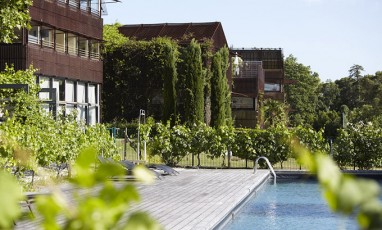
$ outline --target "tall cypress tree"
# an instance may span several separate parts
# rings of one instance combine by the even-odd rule
[[[225,107],[225,124],[228,125],[232,125],[233,123],[232,119],[231,104],[231,91],[230,87],[228,83],[227,73],[229,66],[229,51],[227,47],[225,47],[218,50],[221,54],[222,77],[222,79],[224,86],[224,91],[225,97],[224,95]]]
[[[201,50],[200,45],[193,39],[188,46],[182,49],[181,54],[182,52],[181,59],[182,59],[179,70],[178,93],[178,99],[179,109],[182,121],[186,123],[191,124],[204,121],[204,76],[202,70],[202,65]]]
[[[223,79],[222,68],[222,57],[220,52],[216,52],[212,60],[211,70],[212,74],[211,81],[211,126],[216,127],[225,125],[225,118],[226,110],[225,95],[226,87],[225,85],[226,79]]]
[[[164,41],[162,50],[162,54],[165,58],[164,59],[162,74],[163,82],[163,112],[162,121],[165,122],[171,119],[171,123],[174,124],[176,116],[176,91],[175,87],[177,79],[176,62],[177,59],[176,54],[176,48],[174,44],[170,41]]]

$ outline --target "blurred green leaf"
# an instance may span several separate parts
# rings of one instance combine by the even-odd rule
[[[161,230],[162,228],[159,224],[151,219],[146,213],[138,212],[133,214],[129,217],[129,218],[126,225],[124,227],[125,230],[133,230],[131,229],[138,230]]]
[[[21,214],[21,210],[19,205],[19,201],[23,199],[22,188],[18,184],[16,180],[9,174],[5,172],[0,171],[0,225],[0,229],[9,229],[13,226],[14,222]]]

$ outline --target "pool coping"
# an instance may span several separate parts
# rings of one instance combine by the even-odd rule
[[[265,177],[261,178],[261,180],[249,191],[247,196],[243,197],[232,209],[227,212],[223,218],[214,225],[211,229],[214,230],[221,230],[234,219],[236,215],[245,205],[252,197],[256,196],[257,192],[269,179],[273,177],[269,171],[269,174]],[[276,176],[277,178],[277,173]]]

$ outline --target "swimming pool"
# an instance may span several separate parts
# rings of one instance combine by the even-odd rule
[[[318,183],[314,180],[304,180],[278,179],[277,184],[273,185],[273,179],[266,183],[248,203],[238,212],[234,218],[224,229],[229,230],[259,229],[263,230],[270,229],[294,230],[299,229],[342,229],[351,230],[359,229],[355,217],[345,217],[331,212],[322,196]]]

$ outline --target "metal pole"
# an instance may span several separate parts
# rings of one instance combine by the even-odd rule
[[[127,128],[125,128],[125,132],[123,133],[125,133],[124,140],[124,147],[123,160],[126,160],[127,150]]]
[[[143,141],[144,145],[144,161],[148,160],[147,159],[146,144],[146,140]],[[143,116],[143,124],[145,124],[145,110],[141,109],[140,111],[140,115]]]
[[[137,159],[139,162],[140,158],[140,117],[141,117],[139,113],[138,126],[138,131],[137,146]]]
[[[143,116],[143,121],[145,124],[145,110],[141,109],[140,109],[139,113],[138,126],[138,146],[137,148],[138,160],[140,160],[140,130],[141,116]],[[144,159],[146,162],[146,141],[144,141]]]

